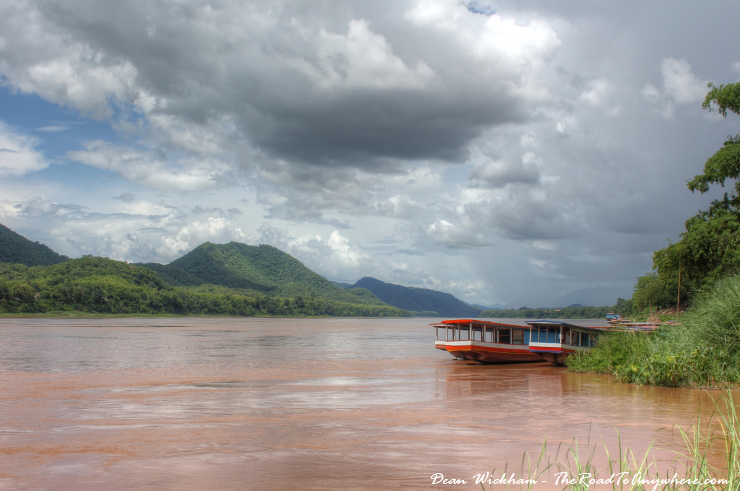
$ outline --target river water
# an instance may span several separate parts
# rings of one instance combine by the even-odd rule
[[[682,441],[671,425],[689,426],[699,413],[710,414],[716,394],[693,390],[641,387],[617,383],[608,377],[570,373],[546,363],[488,366],[457,360],[434,347],[433,319],[336,319],[174,318],[75,319],[16,319],[0,318],[0,489],[81,490],[350,490],[481,489],[472,483],[473,475],[508,465],[518,470],[525,451],[535,459],[547,439],[549,459],[555,459],[558,444],[599,439],[616,452],[617,431],[623,444],[642,454],[653,443],[659,463],[669,460]],[[465,479],[469,484],[432,485],[431,475],[439,473],[447,479]],[[541,489],[556,488],[551,478]]]

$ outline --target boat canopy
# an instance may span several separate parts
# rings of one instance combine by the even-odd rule
[[[547,326],[552,327],[561,327],[568,328],[585,331],[596,330],[602,331],[608,328],[607,326],[590,326],[578,325],[562,321],[546,319],[540,320],[530,320],[526,321],[526,324],[532,327],[543,327]]]
[[[430,325],[440,325],[453,326],[460,325],[466,327],[472,324],[476,326],[497,327],[517,328],[522,329],[528,329],[529,326],[522,324],[514,324],[485,321],[474,319],[456,319],[452,320],[444,320],[439,323],[435,323]]]

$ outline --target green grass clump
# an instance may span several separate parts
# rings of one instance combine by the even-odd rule
[[[712,290],[698,296],[693,305],[683,316],[679,325],[662,327],[655,333],[618,332],[603,336],[592,351],[571,356],[566,363],[571,370],[581,372],[611,373],[622,381],[640,384],[673,387],[717,387],[734,386],[740,384],[740,275],[722,279]]]

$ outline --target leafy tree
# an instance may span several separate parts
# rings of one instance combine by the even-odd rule
[[[740,180],[740,135],[729,136],[722,147],[706,161],[703,172],[687,182],[688,188],[693,192],[698,190],[702,194],[708,191],[711,185],[718,184],[723,187],[728,179],[736,179],[733,191],[724,194],[723,198],[712,202],[708,210],[700,212],[685,222],[686,231],[682,233],[680,241],[654,253],[653,264],[664,287],[677,290],[678,272],[681,271],[682,291],[684,286],[689,290],[706,289],[723,276],[740,273]],[[740,83],[716,86],[712,84],[703,104],[703,108],[711,111],[716,110],[725,117],[729,111],[740,115]]]
[[[653,272],[639,277],[634,289],[632,300],[632,310],[640,312],[648,308],[655,310],[668,307],[675,306],[677,301],[677,277],[670,276],[667,278],[661,278],[658,274]]]
[[[629,315],[633,312],[634,300],[630,299],[618,298],[613,312],[625,315]]]

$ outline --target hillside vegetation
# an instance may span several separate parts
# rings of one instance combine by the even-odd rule
[[[64,311],[75,311],[118,314],[196,314],[219,315],[325,315],[348,316],[406,316],[411,314],[388,305],[374,305],[337,301],[320,298],[283,298],[213,285],[203,285],[192,287],[173,287],[165,283],[153,270],[135,265],[98,257],[87,256],[51,266],[28,267],[18,264],[0,264],[0,313],[38,313]]]
[[[719,281],[715,287],[701,294],[695,299],[694,304],[681,318],[681,324],[663,326],[656,332],[651,334],[627,332],[602,336],[594,349],[587,353],[571,356],[566,363],[572,370],[579,371],[614,374],[622,381],[642,384],[675,387],[685,386],[702,387],[714,387],[740,384],[740,276],[732,276]]]
[[[344,290],[306,267],[298,260],[277,248],[267,245],[251,246],[241,243],[215,244],[207,242],[166,266],[150,263],[140,265],[152,269],[170,286],[197,286],[209,284],[244,290],[263,295],[288,298],[301,297],[311,297],[347,303],[373,305],[384,305],[382,301],[366,290]]]
[[[368,290],[383,302],[398,308],[411,311],[422,311],[430,315],[436,312],[438,316],[451,317],[475,317],[479,315],[481,310],[464,303],[450,294],[426,289],[407,287],[386,283],[371,277],[364,277],[346,291],[352,292],[359,288]]]
[[[0,225],[0,263],[22,264],[27,266],[48,265],[57,264],[66,261],[68,257],[60,255],[44,245],[37,242],[33,242],[1,224]]]

